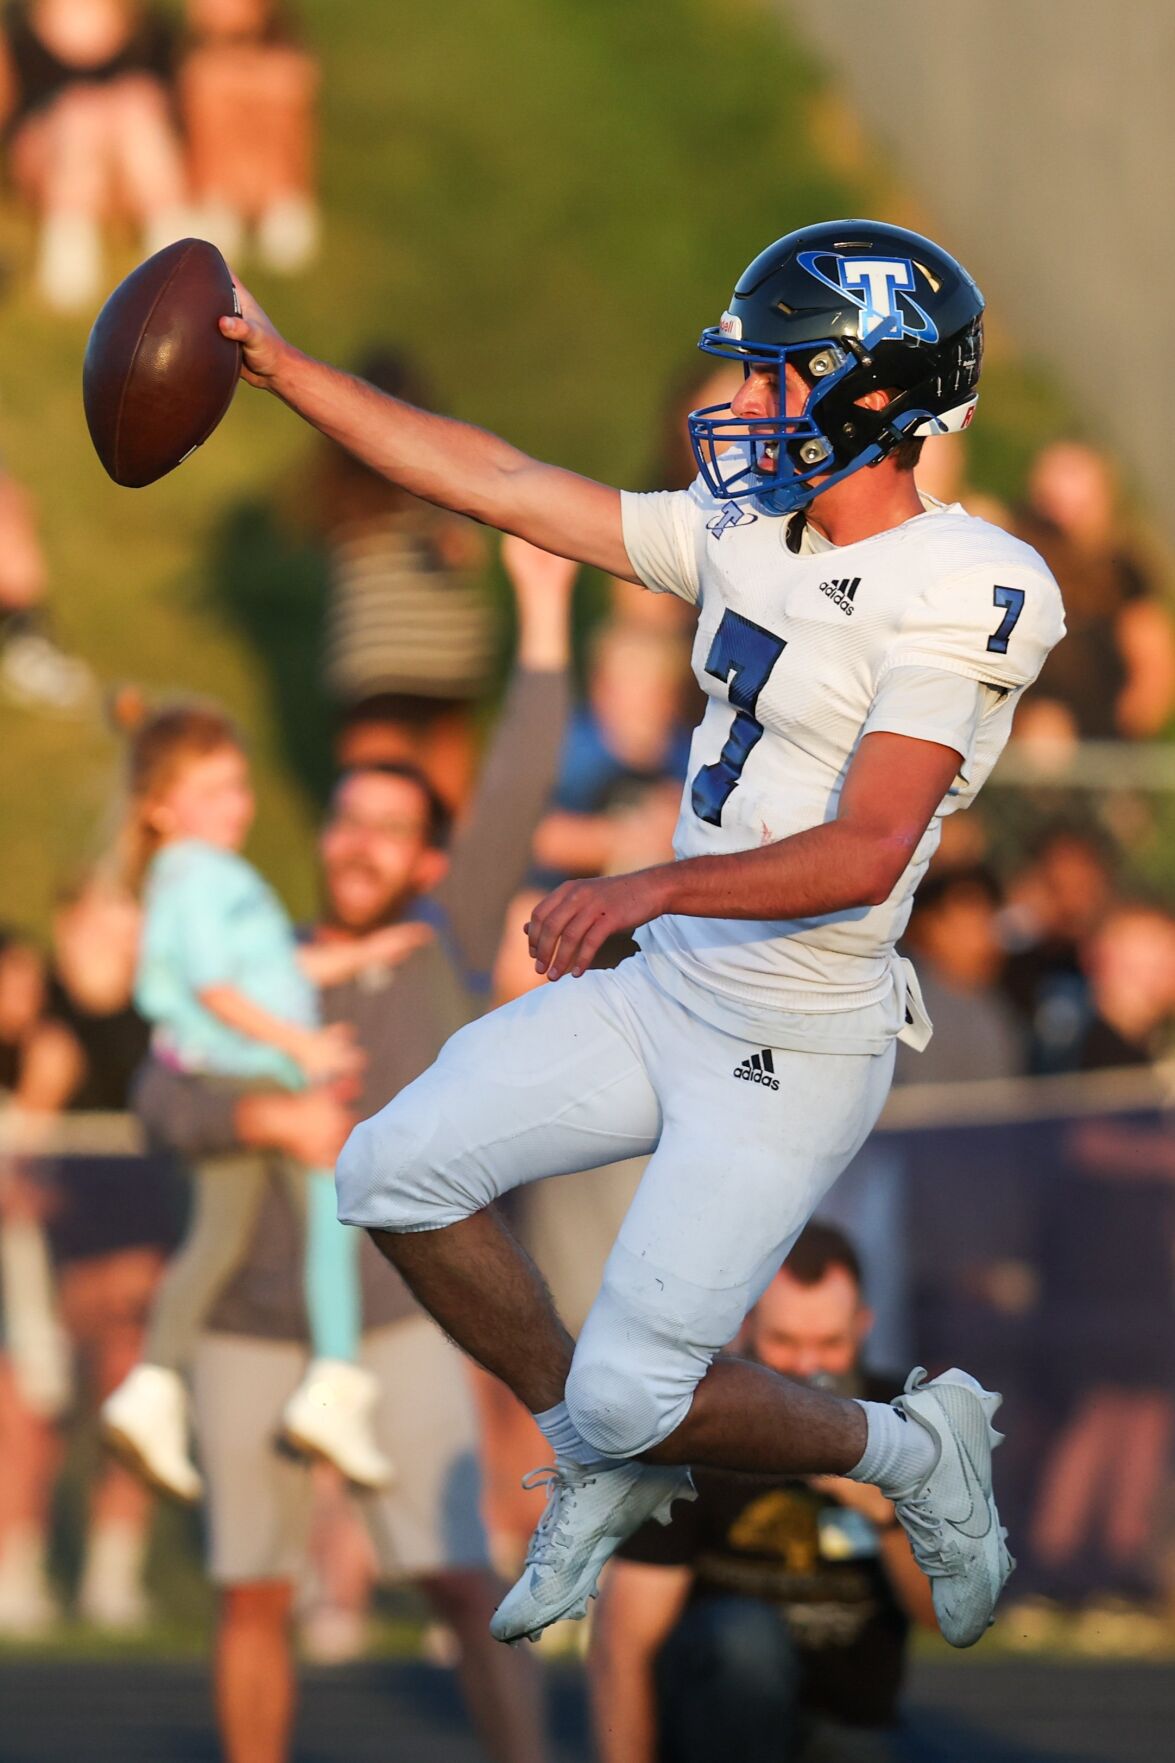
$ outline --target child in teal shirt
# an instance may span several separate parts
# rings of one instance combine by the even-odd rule
[[[273,890],[241,855],[255,809],[246,755],[232,723],[212,708],[182,707],[160,712],[139,732],[132,753],[132,799],[127,822],[127,869],[143,886],[144,924],[136,991],[138,1008],[153,1025],[153,1054],[184,1071],[215,1076],[244,1090],[267,1086],[295,1089],[355,1073],[362,1060],[345,1026],[320,1026],[316,983],[338,983],[365,966],[400,959],[427,934],[421,927],[394,927],[352,944],[300,949],[289,918]],[[255,1158],[204,1164],[197,1170],[192,1228],[156,1295],[142,1361],[103,1405],[108,1438],[154,1480],[184,1498],[197,1499],[202,1484],[187,1449],[186,1402],[181,1373],[212,1304],[247,1248],[267,1176]],[[286,1407],[283,1430],[292,1444],[333,1461],[359,1486],[385,1486],[392,1469],[372,1436],[375,1382],[357,1362],[361,1327],[354,1233],[337,1220],[332,1172],[289,1164],[284,1173],[306,1224],[306,1295],[314,1357],[306,1376]]]

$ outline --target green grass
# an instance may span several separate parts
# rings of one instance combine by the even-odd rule
[[[806,115],[823,77],[751,0],[592,0],[457,0],[431,8],[389,7],[384,0],[320,0],[303,8],[324,60],[323,155],[326,243],[319,269],[298,283],[256,279],[255,292],[302,346],[344,363],[374,339],[409,344],[431,374],[440,406],[496,428],[529,449],[624,484],[645,479],[662,388],[683,369],[698,330],[720,312],[735,274],[764,242],[793,226],[867,205],[872,182],[833,170],[818,157]],[[312,901],[312,810],[326,773],[326,711],[318,688],[316,646],[322,606],[322,560],[297,524],[296,507],[314,442],[285,409],[245,388],[216,438],[176,474],[144,492],[115,489],[93,458],[81,415],[78,375],[88,325],[41,314],[27,286],[28,223],[0,214],[0,250],[12,272],[0,319],[0,448],[40,499],[61,633],[107,680],[138,679],[153,690],[212,693],[235,710],[253,737],[262,803],[252,854],[301,913]],[[53,888],[96,852],[108,835],[120,754],[100,725],[60,723],[0,706],[0,812],[7,835],[0,917],[43,924]],[[980,475],[1006,493],[1029,447],[1057,418],[1049,391],[998,364],[984,417]],[[110,282],[133,263],[128,246],[110,262]]]

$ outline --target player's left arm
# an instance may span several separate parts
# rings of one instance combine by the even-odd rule
[[[565,883],[538,905],[527,926],[530,949],[538,971],[555,980],[567,972],[581,976],[606,938],[665,914],[736,919],[785,921],[882,904],[897,885],[930,821],[963,763],[962,753],[935,742],[882,732],[864,736],[846,774],[836,819],[750,851],[685,859],[623,876]]]

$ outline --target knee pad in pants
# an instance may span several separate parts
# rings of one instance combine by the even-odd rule
[[[607,1457],[636,1457],[668,1437],[686,1416],[696,1388],[718,1350],[736,1334],[746,1311],[747,1295],[744,1287],[715,1291],[697,1287],[632,1255],[617,1243],[608,1260],[602,1289],[582,1331],[566,1387],[566,1399],[572,1423],[587,1443]]]
[[[335,1166],[339,1216],[346,1223],[401,1233],[441,1228],[473,1213],[488,1203],[466,1171],[457,1171],[450,1163],[451,1149],[445,1145],[441,1113],[432,1098],[429,1072],[374,1116],[354,1127]]]

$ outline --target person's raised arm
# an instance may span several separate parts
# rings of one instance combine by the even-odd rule
[[[654,1671],[655,1658],[684,1609],[693,1577],[692,1569],[615,1560],[606,1569],[593,1624],[588,1662],[589,1691],[599,1763],[655,1763],[659,1754]]]
[[[220,319],[221,332],[243,346],[243,375],[250,384],[273,393],[316,428],[372,468],[416,496],[521,537],[545,549],[636,582],[622,537],[620,491],[575,473],[537,461],[486,430],[403,403],[350,375],[304,354],[285,341],[248,291],[237,283],[241,314]]]
[[[958,751],[936,743],[878,731],[864,737],[848,770],[835,819],[753,850],[726,855],[689,858],[616,877],[569,882],[554,891],[534,910],[527,930],[537,970],[555,979],[568,972],[580,976],[608,936],[635,928],[662,914],[772,921],[815,916],[883,903],[895,887],[962,762]]]
[[[502,559],[514,590],[518,627],[518,649],[514,675],[467,814],[453,840],[451,868],[438,893],[468,976],[488,976],[497,951],[508,904],[525,876],[533,833],[553,791],[568,709],[571,607],[576,565],[512,537],[502,544]]]

